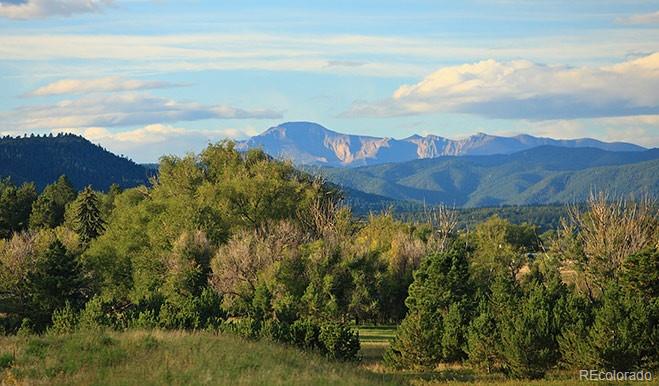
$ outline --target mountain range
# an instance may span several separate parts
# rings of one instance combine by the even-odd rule
[[[634,144],[619,142],[608,143],[589,138],[564,140],[523,135],[504,137],[479,133],[464,139],[454,140],[434,135],[419,136],[415,135],[402,139],[397,139],[337,133],[313,122],[287,122],[271,128],[260,134],[238,143],[237,147],[241,150],[252,148],[261,148],[273,157],[288,159],[299,165],[349,166],[351,167],[369,165],[404,162],[419,159],[428,159],[446,156],[509,154],[541,146],[553,146],[571,148],[579,148],[588,147],[611,151],[642,151],[646,149]]]
[[[526,205],[583,202],[591,191],[605,191],[615,195],[622,195],[647,193],[659,197],[659,149],[627,152],[615,152],[592,148],[567,148],[552,146],[541,146],[511,154],[476,156],[443,156],[435,158],[351,168],[319,167],[306,166],[306,170],[323,176],[336,184],[367,193],[392,199],[431,204],[443,203],[460,207],[475,207],[509,205]]]
[[[659,197],[659,149],[644,149],[636,145],[621,143],[606,143],[590,139],[576,140],[557,140],[524,136],[506,138],[480,134],[461,141],[453,141],[436,137],[412,137],[402,140],[346,135],[333,132],[316,124],[299,122],[280,125],[237,145],[241,150],[259,146],[274,156],[288,154],[298,163],[298,168],[310,173],[322,175],[329,181],[343,187],[348,203],[358,210],[378,210],[391,206],[412,210],[427,204],[444,203],[458,207],[472,207],[582,202],[591,191],[605,190],[613,194],[624,194],[646,192]],[[39,190],[62,175],[67,175],[77,189],[89,185],[104,191],[114,182],[125,188],[148,183],[148,177],[157,173],[157,165],[139,165],[126,158],[117,156],[80,136],[60,135],[54,136],[0,137],[0,178],[9,177],[16,183],[35,182]]]

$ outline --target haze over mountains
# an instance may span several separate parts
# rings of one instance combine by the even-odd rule
[[[509,154],[545,145],[570,148],[590,147],[610,151],[642,151],[646,149],[634,144],[618,142],[609,143],[589,138],[564,140],[523,135],[504,137],[479,133],[464,139],[454,140],[434,135],[421,136],[415,135],[402,139],[384,138],[337,133],[313,122],[287,122],[271,128],[260,134],[238,144],[238,149],[261,148],[271,156],[292,160],[295,164],[337,166],[359,166],[399,162],[449,156]]]

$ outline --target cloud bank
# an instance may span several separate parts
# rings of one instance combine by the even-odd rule
[[[523,60],[504,62],[488,60],[475,63],[441,68],[427,76],[418,83],[400,86],[389,99],[378,102],[356,102],[343,115],[348,117],[367,116],[383,117],[444,112],[468,113],[490,118],[543,120],[650,115],[659,114],[659,52],[611,66],[599,67],[573,67],[562,65],[545,65]]]
[[[63,16],[67,17],[79,13],[92,13],[99,12],[106,7],[112,5],[113,0],[0,0],[0,17],[19,20],[40,19],[55,16]]]
[[[51,105],[25,106],[0,114],[0,119],[11,129],[19,130],[64,128],[77,127],[110,127],[140,125],[209,119],[266,119],[281,118],[281,113],[270,110],[249,110],[223,105],[207,105],[194,102],[174,100],[143,93],[135,93],[129,92],[116,94],[92,94],[83,96],[77,99],[67,99]]]
[[[131,79],[127,79],[119,77],[106,77],[94,79],[63,79],[38,88],[26,94],[26,96],[46,96],[68,94],[82,94],[100,92],[132,91],[173,87],[178,87],[182,85],[161,81],[147,81]]]

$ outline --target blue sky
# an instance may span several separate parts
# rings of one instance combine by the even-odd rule
[[[176,1],[104,0],[0,0],[0,133],[10,135],[67,131],[81,134],[139,162],[155,161],[160,154],[200,150],[206,143],[227,137],[241,139],[285,121],[310,120],[341,132],[401,138],[417,133],[457,138],[480,132],[503,135],[523,133],[561,138],[592,137],[609,141],[628,141],[651,147],[659,146],[659,1],[554,1],[506,0],[449,2],[427,1]]]

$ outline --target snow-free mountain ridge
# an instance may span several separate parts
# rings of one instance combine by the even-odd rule
[[[574,148],[579,147],[590,147],[610,151],[641,151],[646,149],[634,144],[619,142],[604,142],[590,138],[576,139],[556,139],[532,136],[524,134],[511,137],[497,136],[479,133],[464,139],[454,140],[435,135],[420,136],[415,135],[402,139],[345,134],[330,130],[314,122],[287,122],[271,128],[260,134],[238,143],[238,149],[261,148],[271,156],[291,160],[298,165],[359,166],[433,158],[445,156],[509,154],[545,145]]]

